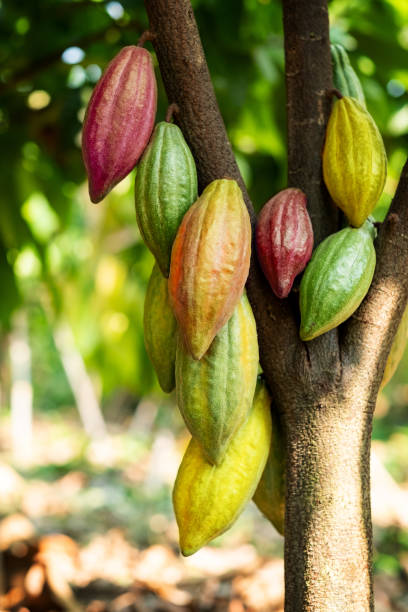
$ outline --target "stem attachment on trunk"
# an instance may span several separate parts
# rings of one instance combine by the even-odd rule
[[[169,105],[169,106],[166,113],[165,120],[167,122],[172,122],[173,117],[173,113],[174,114],[179,112],[179,106],[175,103],[173,103]]]

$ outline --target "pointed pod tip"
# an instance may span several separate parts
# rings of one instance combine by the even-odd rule
[[[195,341],[190,338],[186,333],[182,333],[183,343],[186,350],[193,358],[193,359],[197,361],[201,360],[209,348],[211,343],[214,338],[211,338],[210,342],[206,342],[200,341]]]
[[[315,338],[315,336],[313,332],[313,328],[307,327],[306,328],[301,326],[299,334],[302,341],[309,341]]]
[[[94,190],[89,185],[89,194],[91,202],[95,204],[99,203],[104,199],[107,194],[106,192],[102,192]]]
[[[288,285],[272,287],[274,293],[279,299],[283,299],[287,298],[291,290],[293,283],[293,282]]]
[[[204,453],[207,460],[211,465],[215,466],[219,466],[222,462],[226,454],[227,446],[223,445],[222,447],[216,448],[203,448]]]
[[[191,549],[187,547],[182,547],[180,543],[180,549],[181,553],[184,557],[188,557],[196,553],[199,549]]]
[[[191,534],[195,537],[189,539],[188,533],[183,534],[180,530],[179,537],[179,545],[181,554],[185,557],[191,556],[197,552],[206,544],[208,540],[197,540],[197,534]]]

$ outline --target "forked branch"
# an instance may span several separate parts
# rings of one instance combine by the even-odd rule
[[[406,167],[387,221],[380,232],[378,243],[378,262],[373,284],[367,298],[352,320],[340,330],[345,333],[342,351],[339,345],[339,330],[334,330],[304,345],[298,338],[297,297],[286,300],[277,300],[266,283],[253,254],[247,286],[248,294],[256,317],[260,347],[261,361],[267,380],[279,403],[279,396],[286,396],[288,377],[303,394],[306,385],[311,391],[317,380],[324,386],[330,386],[343,370],[342,366],[355,365],[362,359],[363,346],[372,372],[367,376],[374,382],[372,371],[383,366],[394,332],[408,296],[408,216],[405,212],[408,189],[408,171]],[[288,148],[288,184],[304,190],[308,196],[308,207],[313,221],[316,243],[338,228],[338,215],[322,182],[321,155],[330,102],[327,92],[332,89],[332,73],[329,43],[329,26],[326,0],[283,0],[287,94]],[[189,0],[145,0],[150,30],[155,36],[153,41],[168,99],[177,104],[179,110],[174,118],[182,130],[196,161],[201,190],[215,178],[232,177],[240,183],[253,226],[255,222],[255,213],[235,159],[218,106],[191,5]]]
[[[372,401],[373,405],[392,340],[408,300],[408,160],[403,167],[398,186],[387,216],[380,228],[376,246],[377,256],[377,264],[372,284],[365,300],[347,324],[344,339],[344,362],[350,369],[350,375],[358,367],[365,378],[367,388],[372,390]]]

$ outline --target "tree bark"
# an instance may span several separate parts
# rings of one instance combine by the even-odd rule
[[[285,608],[288,612],[303,611],[365,612],[373,607],[371,576],[371,523],[369,489],[369,458],[372,411],[366,411],[366,395],[360,403],[344,396],[339,334],[336,329],[306,344],[309,357],[309,376],[303,379],[304,401],[296,397],[290,406],[286,400],[283,406],[287,436],[287,486],[285,528]],[[288,183],[303,189],[308,197],[308,209],[312,219],[316,244],[338,228],[338,214],[329,197],[322,179],[321,158],[327,122],[331,104],[327,93],[332,87],[332,77],[327,0],[283,0],[283,16],[285,43],[285,65],[287,97],[288,151]]]
[[[289,414],[286,421],[287,441],[287,487],[285,529],[285,610],[292,612],[298,611],[323,612],[366,612],[373,609],[373,599],[371,579],[372,536],[371,529],[369,461],[372,411],[367,411],[365,398],[360,403],[351,397],[340,400],[335,396],[315,402],[309,401]]]
[[[403,214],[408,198],[408,166],[403,175],[387,221],[378,237],[378,263],[373,284],[367,298],[349,322],[310,342],[302,343],[298,335],[299,318],[296,294],[285,300],[276,299],[261,274],[253,251],[247,289],[257,324],[261,364],[276,406],[283,420],[287,446],[287,485],[285,533],[286,612],[366,612],[373,609],[371,570],[372,546],[369,489],[369,461],[372,415],[387,355],[408,295],[408,215]],[[317,243],[338,228],[338,215],[322,182],[321,155],[330,103],[327,93],[332,86],[327,0],[283,0],[287,95],[288,145],[288,184],[305,190]],[[256,220],[252,205],[233,155],[215,97],[196,24],[189,0],[145,0],[153,41],[169,103],[177,103],[180,111],[175,115],[196,160],[201,189],[215,178],[230,177],[239,181],[254,227]],[[399,261],[394,267],[393,247],[397,241]]]

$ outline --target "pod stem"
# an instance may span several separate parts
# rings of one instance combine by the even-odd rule
[[[137,44],[138,47],[142,47],[144,46],[146,42],[155,40],[156,34],[150,31],[151,30],[146,30],[141,35]]]
[[[165,118],[165,121],[169,123],[172,122],[173,116],[174,113],[178,113],[180,109],[177,103],[174,103],[170,104],[167,110]]]
[[[344,97],[342,93],[337,89],[333,88],[333,89],[328,90],[327,94],[331,100],[334,97],[338,97],[336,98],[341,99]]]

